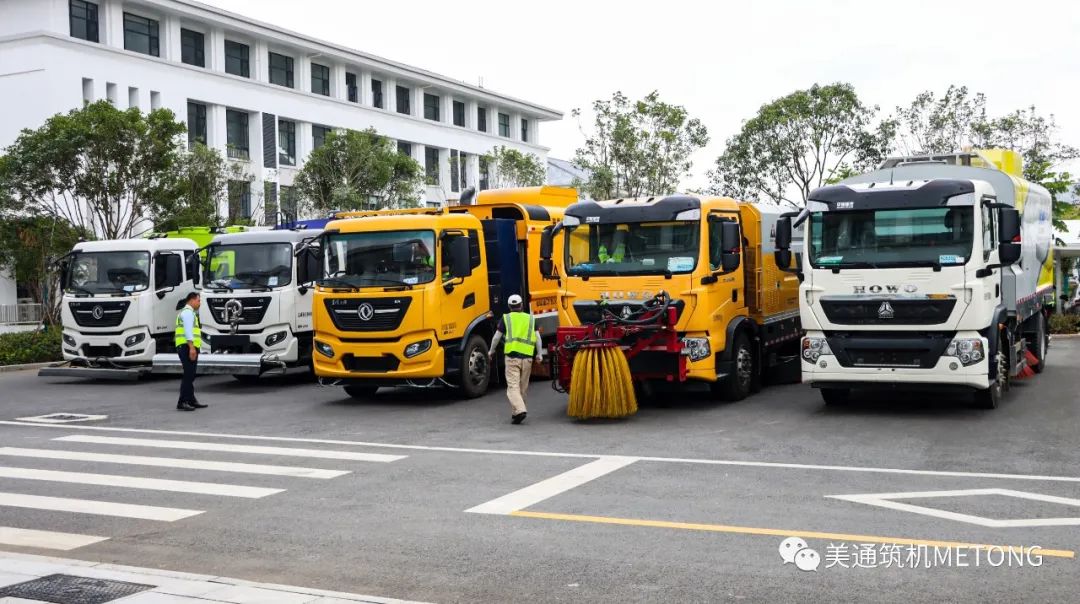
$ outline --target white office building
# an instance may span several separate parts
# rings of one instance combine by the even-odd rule
[[[546,160],[547,148],[541,146],[540,123],[561,118],[560,112],[416,68],[316,39],[189,0],[1,0],[0,5],[0,94],[5,109],[0,117],[0,147],[10,144],[22,128],[40,126],[49,116],[81,106],[84,102],[107,99],[119,107],[168,108],[188,124],[190,140],[200,140],[242,165],[253,180],[243,192],[243,213],[258,222],[271,221],[256,201],[262,192],[263,208],[287,207],[296,170],[330,129],[373,129],[393,140],[425,168],[428,183],[422,200],[429,204],[452,203],[466,186],[485,187],[485,169],[479,157],[503,144]]]

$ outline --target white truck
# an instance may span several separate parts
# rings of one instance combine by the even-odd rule
[[[205,250],[202,276],[202,303],[200,314],[204,343],[197,370],[198,374],[230,374],[240,380],[253,380],[265,374],[282,374],[294,370],[307,372],[311,370],[312,336],[312,275],[320,274],[318,266],[311,266],[294,258],[296,251],[307,242],[318,237],[322,230],[293,229],[254,231],[216,235]],[[176,354],[161,354],[153,359],[154,373],[180,373],[183,369]]]
[[[199,265],[196,242],[182,238],[151,238],[79,242],[69,254],[60,259],[62,296],[61,307],[63,365],[41,368],[39,376],[52,376],[135,380],[151,371],[152,360],[157,352],[173,352],[176,308],[196,286]]]
[[[803,218],[808,224],[800,290],[802,325],[806,332],[801,344],[802,381],[820,389],[826,404],[846,403],[854,389],[890,387],[900,390],[953,389],[973,391],[978,407],[995,408],[1013,380],[1042,372],[1049,342],[1045,306],[1053,297],[1051,197],[1044,188],[1021,179],[1020,158],[1010,151],[993,150],[926,157],[891,158],[874,171],[811,192]],[[778,224],[778,254],[784,254],[792,223],[789,216]]]

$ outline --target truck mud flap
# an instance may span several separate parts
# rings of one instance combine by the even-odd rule
[[[44,367],[38,371],[38,377],[62,377],[125,381],[136,381],[151,372],[151,367],[114,368],[94,367],[64,365]]]
[[[255,353],[247,354],[202,353],[199,357],[196,375],[249,375],[256,376],[271,372],[277,373],[284,370],[284,364],[278,361],[265,359],[263,355]],[[183,366],[177,354],[160,354],[154,356],[153,365],[153,373],[158,374],[182,374]]]

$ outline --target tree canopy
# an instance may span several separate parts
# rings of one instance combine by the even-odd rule
[[[491,188],[508,188],[534,186],[542,185],[546,179],[546,167],[535,154],[522,152],[505,146],[497,146],[489,153],[481,157],[481,162],[487,167],[489,184]]]

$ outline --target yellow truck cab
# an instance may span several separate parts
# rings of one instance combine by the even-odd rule
[[[784,358],[797,358],[800,332],[797,276],[779,269],[774,258],[775,223],[787,210],[778,206],[746,203],[727,198],[673,195],[644,198],[580,202],[567,208],[561,225],[547,232],[552,241],[544,247],[554,252],[542,261],[544,275],[562,282],[558,306],[560,325],[572,327],[637,316],[645,304],[664,291],[676,308],[680,345],[672,349],[635,351],[629,362],[636,383],[697,381],[710,384],[724,398],[738,400],[759,388],[766,368]],[[554,238],[560,231],[565,243],[560,246]]]
[[[490,377],[488,349],[499,318],[507,310],[505,300],[516,292],[524,297],[536,313],[547,313],[546,335],[554,336],[556,289],[542,279],[535,268],[539,263],[539,241],[544,229],[560,221],[564,207],[577,200],[576,191],[550,187],[480,192],[474,205],[450,208],[339,213],[326,227],[316,246],[300,253],[319,257],[322,277],[316,280],[313,306],[315,374],[324,382],[342,385],[351,397],[369,397],[381,386],[454,387],[470,399],[487,391]],[[546,285],[551,291],[548,295],[535,296]]]

